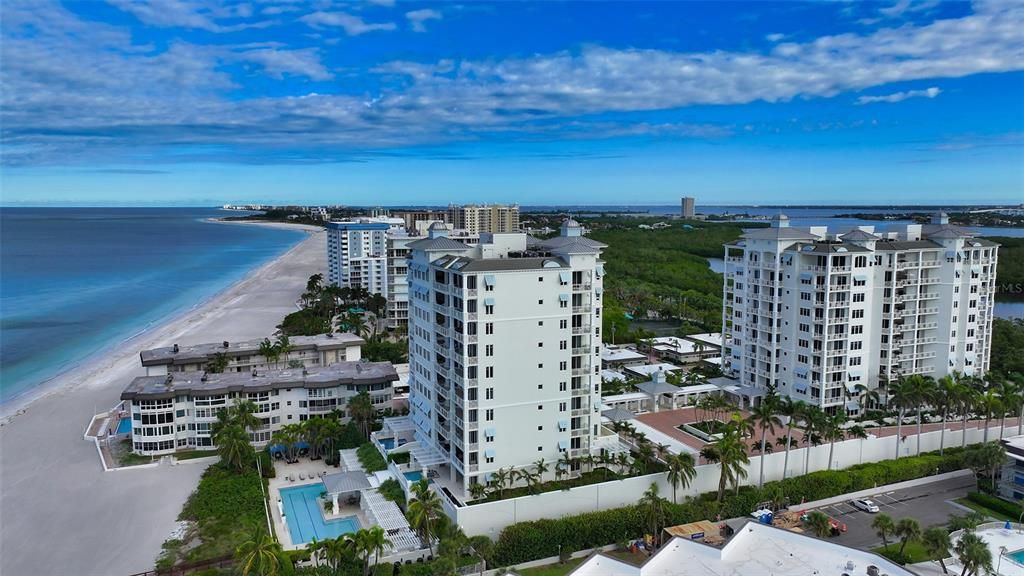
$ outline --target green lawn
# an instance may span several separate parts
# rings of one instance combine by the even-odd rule
[[[217,457],[218,455],[217,451],[211,450],[207,451],[203,450],[188,450],[190,451],[175,452],[174,457],[179,460],[185,460],[209,457]]]
[[[1001,521],[1010,521],[1017,522],[1017,518],[1012,518],[998,511],[993,510],[966,498],[959,498],[954,501],[975,511],[994,518]]]
[[[904,556],[908,563],[915,563],[928,561],[930,559],[922,544],[918,542],[908,542],[904,550]],[[899,561],[898,554],[900,546],[899,542],[890,543],[888,547],[880,547],[870,550],[875,553],[891,559],[895,561]]]
[[[516,570],[522,576],[564,576],[570,572],[583,562],[587,558],[580,558],[576,559],[572,559],[563,564],[553,564],[530,569]]]

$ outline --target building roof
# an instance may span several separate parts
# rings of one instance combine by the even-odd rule
[[[412,250],[433,251],[463,251],[470,250],[471,247],[461,242],[442,236],[443,237],[426,238],[408,243],[407,247]]]
[[[173,372],[166,375],[144,376],[136,377],[124,390],[121,395],[122,400],[148,399],[153,400],[172,398],[178,395],[196,395],[203,396],[224,394],[230,392],[260,392],[293,387],[312,389],[330,388],[345,385],[365,386],[392,382],[398,380],[398,375],[390,362],[360,362],[341,362],[328,365],[301,369],[269,370],[257,371],[255,376],[248,372],[209,373],[195,371]]]
[[[722,332],[718,332],[716,333],[708,333],[692,334],[684,336],[684,338],[692,341],[699,342],[716,347],[721,347],[723,342]]]
[[[602,381],[619,380],[624,382],[629,378],[624,374],[614,370],[609,370],[605,369],[601,371],[601,375]]]
[[[862,252],[870,252],[868,248],[856,244],[837,242],[816,242],[812,244],[801,244],[798,250],[802,253],[839,253]]]
[[[610,363],[639,360],[646,360],[647,356],[627,348],[619,348],[603,347],[600,352],[602,362],[612,362]]]
[[[763,240],[816,240],[820,237],[806,229],[787,227],[771,227],[765,228],[743,229],[742,238],[746,239]]]
[[[567,264],[559,258],[553,257],[527,257],[525,258],[496,258],[474,259],[467,258],[467,263],[461,268],[462,272],[507,271],[524,270],[532,270],[550,268],[568,268]]]
[[[678,386],[662,381],[656,381],[652,380],[638,384],[638,388],[643,392],[653,396],[664,394],[672,394],[674,395],[683,391],[683,389]]]
[[[642,392],[628,392],[623,394],[603,396],[601,399],[603,409],[611,409],[615,403],[649,400],[649,396]]]
[[[861,576],[867,574],[867,566],[876,566],[881,574],[892,576],[913,576],[912,572],[878,555],[751,521],[746,524],[722,547],[713,547],[700,542],[675,536],[641,566],[636,566],[599,554],[592,556],[569,574],[573,576],[804,576],[815,574],[838,576],[842,574]]]
[[[613,422],[619,422],[631,420],[635,418],[635,414],[625,408],[619,407],[615,407],[601,412],[601,416]]]
[[[839,236],[839,238],[845,241],[864,241],[879,240],[880,237],[876,235],[860,229],[855,229]]]
[[[922,236],[931,237],[943,239],[972,238],[977,235],[974,231],[964,227],[948,224],[930,224],[922,226]]]
[[[554,245],[546,243],[541,245],[553,252],[568,254],[598,254],[604,245],[580,236],[578,237],[568,237],[567,241],[558,243]]]
[[[679,354],[691,354],[697,352],[697,343],[691,340],[672,336],[660,337],[651,339],[653,347],[657,350],[665,352],[673,352]],[[708,342],[701,342],[706,345]],[[720,343],[716,346],[721,347]]]
[[[173,346],[140,351],[141,364],[145,366],[202,362],[211,358],[216,354],[222,352],[230,356],[258,354],[262,340],[247,340],[241,341],[197,344],[186,346],[179,346],[177,352]],[[365,341],[356,335],[349,333],[309,336],[295,336],[288,338],[292,351],[312,349],[330,350],[365,345]]]
[[[598,249],[607,247],[607,245],[600,242],[584,236],[555,236],[549,239],[541,241],[540,246],[547,249],[552,250],[558,249],[564,245],[573,245],[588,246],[594,249]]]
[[[651,377],[655,373],[661,371],[669,372],[673,371],[677,371],[681,369],[680,367],[666,363],[658,363],[660,364],[630,366],[625,368],[626,372],[631,372],[641,376]]]
[[[359,471],[342,471],[344,472],[330,473],[322,477],[322,481],[328,494],[341,494],[360,491],[371,487],[365,472]]]
[[[936,242],[929,240],[904,241],[898,240],[881,240],[875,244],[875,250],[891,250],[893,251],[908,250],[939,249],[943,247]]]

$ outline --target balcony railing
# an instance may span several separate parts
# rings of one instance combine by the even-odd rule
[[[572,348],[572,355],[586,355],[590,353],[592,347],[586,346],[582,346],[580,347],[576,347]]]
[[[573,284],[573,291],[579,292],[583,291],[587,291],[591,290],[592,285],[588,281],[583,283],[579,283]]]
[[[591,325],[583,325],[579,326],[572,326],[572,334],[588,334],[591,330]]]

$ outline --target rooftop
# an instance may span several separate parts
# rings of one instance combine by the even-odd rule
[[[717,347],[721,347],[723,342],[722,333],[718,332],[719,333],[703,333],[686,335],[684,338],[692,341],[705,343]]]
[[[247,340],[243,341],[198,344],[186,346],[171,346],[140,351],[141,362],[143,366],[204,361],[221,352],[230,355],[242,355],[257,354],[262,340]],[[294,336],[288,339],[292,350],[317,349],[329,350],[364,345],[365,341],[354,334],[348,333],[308,336]]]
[[[867,576],[869,566],[877,566],[879,573],[891,576],[912,576],[913,573],[877,555],[754,522],[748,522],[722,548],[714,547],[698,542],[675,537],[641,566],[634,566],[600,554],[591,557],[572,572],[571,576],[781,576],[834,575]]]
[[[646,360],[647,356],[627,348],[615,348],[605,347],[601,349],[601,359],[605,362],[619,362],[637,360]]]
[[[626,372],[631,372],[641,376],[650,377],[655,373],[661,371],[669,372],[673,371],[677,371],[681,369],[680,367],[666,363],[661,363],[657,364],[631,366],[625,368]]]
[[[266,370],[256,372],[256,376],[247,372],[209,373],[195,371],[179,372],[162,375],[137,377],[123,390],[121,400],[148,399],[154,400],[172,398],[178,395],[215,395],[230,392],[259,392],[285,388],[329,388],[341,385],[366,385],[386,383],[396,381],[398,376],[392,364],[387,362],[344,362],[304,369]]]

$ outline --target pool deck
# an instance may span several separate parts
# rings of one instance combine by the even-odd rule
[[[276,503],[281,499],[280,491],[284,488],[307,486],[315,484],[323,485],[318,476],[324,472],[331,473],[339,472],[340,468],[325,465],[322,460],[312,461],[307,458],[301,458],[298,463],[288,464],[281,461],[274,461],[276,477],[271,479],[268,483],[270,506],[275,531],[283,548],[287,550],[305,549],[305,543],[292,543],[291,534],[281,516],[280,511]],[[323,514],[325,521],[329,521],[354,516],[358,519],[360,526],[365,528],[372,524],[358,505],[350,506],[343,505],[331,514]],[[305,477],[305,481],[298,478],[300,474]],[[289,475],[294,481],[288,481]]]

